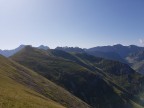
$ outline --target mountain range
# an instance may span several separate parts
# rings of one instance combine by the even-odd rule
[[[119,61],[123,63],[125,63],[129,65],[135,70],[138,72],[143,74],[144,72],[144,67],[143,69],[144,63],[144,58],[139,56],[143,56],[144,47],[140,47],[135,45],[125,46],[124,46],[120,44],[116,44],[118,45],[108,46],[100,46],[87,49],[76,48],[72,47],[59,47],[55,48],[58,49],[68,52],[84,52],[88,54],[92,55],[96,57],[99,57],[111,60]],[[131,55],[137,55],[137,56],[139,59],[138,63],[135,58],[134,60],[134,56]],[[130,61],[133,60],[133,62]]]
[[[128,46],[117,45],[111,46],[97,47],[88,49],[84,49],[71,47],[58,47],[54,49],[42,45],[38,47],[33,47],[30,45],[22,45],[14,50],[9,50],[1,51],[1,54],[5,56],[0,56],[0,96],[1,94],[0,101],[1,102],[0,107],[5,108],[26,108],[24,107],[33,108],[96,108],[144,108],[144,77],[142,73],[139,69],[134,66],[142,64],[144,55],[143,47],[133,46],[134,45]],[[2,53],[3,52],[8,52],[6,53]]]

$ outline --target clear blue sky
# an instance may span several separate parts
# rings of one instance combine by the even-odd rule
[[[96,46],[117,44],[119,43],[125,45],[135,44],[138,45],[144,45],[144,0],[0,0],[0,49],[9,49],[14,48],[22,44],[30,44],[34,46],[39,46],[41,43],[55,49],[56,46],[78,46],[83,48],[87,48]]]

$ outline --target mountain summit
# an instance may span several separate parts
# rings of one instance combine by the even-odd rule
[[[0,54],[6,57],[9,57],[13,55],[25,47],[25,45],[20,45],[20,46],[14,49],[10,50],[0,50]]]

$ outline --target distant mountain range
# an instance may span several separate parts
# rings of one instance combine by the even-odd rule
[[[118,44],[119,45],[109,46],[96,47],[88,49],[87,48],[86,52],[95,56],[104,58],[112,60],[114,60],[129,64],[130,66],[138,72],[142,73],[143,75],[144,71],[144,67],[143,69],[144,63],[144,57],[143,57],[144,55],[143,50],[144,52],[144,47],[139,47],[134,45],[126,46],[125,46]]]
[[[86,53],[94,56],[97,57],[105,58],[106,59],[119,61],[123,63],[125,63],[129,65],[138,72],[142,73],[143,75],[144,71],[144,57],[143,57],[144,55],[143,50],[144,52],[144,47],[140,47],[135,45],[125,46],[124,46],[120,44],[116,44],[118,45],[110,46],[100,46],[87,49],[83,49],[78,47],[59,47],[55,48],[55,49],[64,51],[74,53]],[[12,50],[0,50],[0,54],[6,57],[9,57],[13,55],[18,52],[26,46],[27,45],[21,45],[17,48]],[[46,50],[51,49],[47,46],[41,45],[38,47],[35,48]],[[140,58],[138,59],[135,58]]]
[[[115,48],[111,48],[105,52],[101,50],[102,51],[96,51],[95,48],[88,49],[84,49],[71,47],[58,47],[55,49],[51,49],[46,46],[33,47],[30,45],[22,45],[16,49],[7,51],[12,53],[6,54],[7,58],[0,55],[0,103],[1,101],[0,107],[5,108],[15,108],[19,107],[24,108],[28,107],[33,108],[91,108],[144,108],[144,87],[144,76],[131,68],[135,63],[139,63],[143,58],[143,53],[142,49],[133,51],[133,48],[125,53],[124,52],[120,54],[118,48],[124,47],[126,50],[128,46],[116,45],[107,47],[117,47]]]
[[[116,44],[118,45],[110,46],[101,46],[88,49],[88,51],[94,51],[109,52],[114,52],[118,54],[123,58],[127,57],[129,54],[138,52],[142,50],[144,50],[144,47],[141,47],[133,45],[128,46],[124,46],[120,44]]]
[[[141,47],[133,45],[128,46],[124,46],[120,44],[116,44],[118,45],[110,46],[100,46],[87,49],[76,48],[72,47],[59,47],[55,49],[59,49],[67,52],[84,52],[88,54],[92,55],[96,57],[99,57],[111,60],[119,61],[123,63],[125,63],[129,65],[138,72],[142,73],[143,75],[144,71],[144,67],[143,69],[144,63],[144,57],[143,59],[144,53],[141,53],[144,51],[144,47]],[[139,58],[139,60],[133,58],[137,58],[135,57]],[[133,60],[133,62],[130,61]],[[136,55],[134,56],[131,55]]]

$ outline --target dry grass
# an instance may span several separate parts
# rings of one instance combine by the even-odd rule
[[[64,108],[63,106],[70,108],[87,108],[90,106],[88,105],[67,91],[53,83],[45,78],[41,76],[35,72],[16,63],[5,58],[0,56],[0,108],[2,107],[3,108]]]

